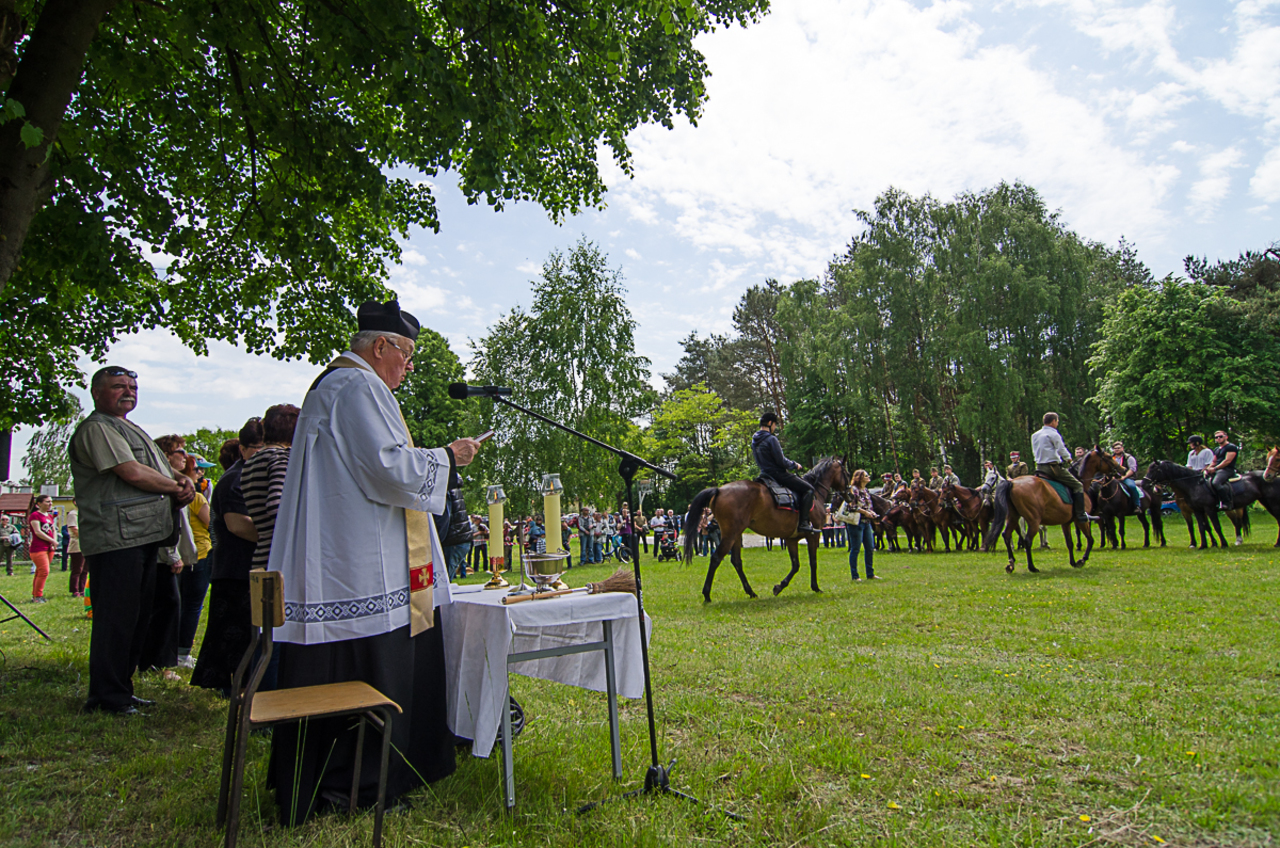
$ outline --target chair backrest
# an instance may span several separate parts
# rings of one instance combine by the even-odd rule
[[[253,627],[269,629],[284,625],[283,580],[281,572],[267,571],[250,571],[251,619]]]

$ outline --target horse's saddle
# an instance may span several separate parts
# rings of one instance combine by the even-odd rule
[[[766,487],[773,498],[777,508],[794,511],[797,509],[796,496],[791,490],[783,486],[773,479],[762,475],[755,480]]]
[[[1071,494],[1065,485],[1052,479],[1037,471],[1035,476],[1047,483],[1057,494],[1064,504],[1072,505]]]

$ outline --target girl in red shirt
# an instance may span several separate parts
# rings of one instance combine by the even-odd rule
[[[48,495],[41,495],[34,498],[33,506],[28,515],[28,525],[30,532],[29,554],[36,569],[33,581],[33,603],[45,603],[44,589],[50,570],[53,553],[56,547],[55,536],[55,522],[52,510],[52,498]]]

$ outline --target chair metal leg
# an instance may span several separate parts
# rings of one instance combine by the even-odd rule
[[[373,841],[373,848],[380,848],[381,840],[383,817],[385,810],[385,793],[389,767],[389,759],[392,730],[392,720],[391,711],[385,709],[381,711],[382,717],[382,753],[375,818]]]
[[[234,748],[236,740],[236,734],[240,709],[240,703],[237,697],[233,695],[229,708],[227,727],[224,739],[223,761],[216,815],[216,825],[220,827],[226,823],[228,800]]]
[[[249,731],[249,720],[247,712],[242,707],[236,740],[231,787],[229,799],[227,823],[225,837],[225,848],[234,848],[238,835],[240,809],[243,787],[243,777]]]
[[[353,770],[353,774],[348,813],[352,814],[356,813],[363,758],[363,748],[367,721],[362,713],[359,721]]]

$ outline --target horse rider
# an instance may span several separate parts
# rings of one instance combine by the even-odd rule
[[[1135,515],[1141,512],[1141,494],[1136,481],[1138,467],[1136,457],[1126,452],[1122,442],[1116,441],[1113,445],[1113,458],[1125,473],[1118,479],[1126,491],[1131,501]]]
[[[1204,470],[1206,476],[1212,474],[1211,488],[1217,492],[1223,508],[1227,511],[1233,510],[1233,493],[1230,481],[1236,471],[1235,465],[1239,450],[1238,446],[1230,442],[1226,433],[1220,430],[1215,433],[1214,438],[1217,446],[1213,451],[1214,459]]]
[[[752,441],[752,452],[762,475],[771,478],[797,495],[799,500],[799,523],[797,529],[798,534],[809,534],[817,532],[810,524],[810,515],[815,489],[807,482],[791,472],[803,470],[802,465],[786,458],[776,435],[779,419],[775,412],[766,411],[759,420],[759,429],[754,435]]]
[[[1026,463],[1020,459],[1020,454],[1017,450],[1009,452],[1010,463],[1007,467],[1006,472],[1006,477],[1011,480],[1027,475],[1031,473],[1030,469]]]
[[[1059,416],[1051,411],[1043,415],[1043,427],[1031,436],[1033,456],[1038,473],[1065,486],[1070,491],[1073,508],[1073,521],[1078,522],[1099,520],[1094,516],[1086,514],[1084,506],[1084,493],[1082,483],[1071,471],[1069,466],[1072,461],[1072,454],[1067,448],[1058,430]]]
[[[1187,446],[1189,450],[1186,464],[1188,468],[1194,471],[1203,471],[1214,459],[1214,452],[1206,447],[1201,436],[1193,434],[1189,437]]]
[[[927,485],[930,490],[939,491],[942,487],[945,481],[939,473],[937,467],[930,468],[931,475]]]

